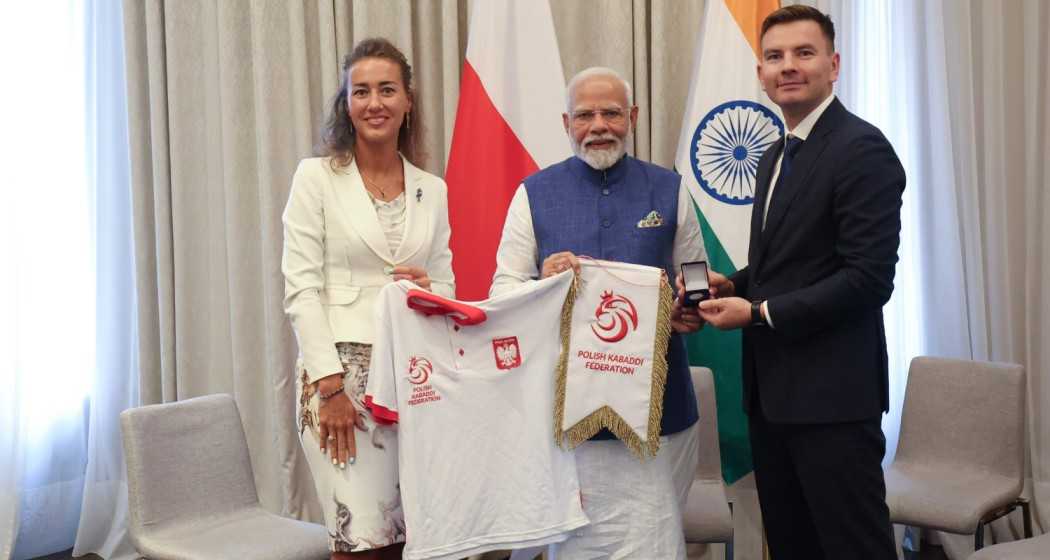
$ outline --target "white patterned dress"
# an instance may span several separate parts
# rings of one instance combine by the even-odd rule
[[[371,351],[371,345],[351,342],[338,342],[336,346],[343,366],[344,387],[358,414],[358,421],[355,429],[357,457],[353,465],[347,464],[345,470],[331,463],[331,456],[320,453],[317,421],[319,401],[314,388],[307,384],[307,376],[300,363],[297,369],[298,414],[300,436],[324,510],[330,549],[337,552],[355,552],[388,546],[405,540],[405,526],[400,497],[398,470],[397,433],[395,427],[377,423],[364,401]],[[404,192],[387,202],[372,198],[379,222],[391,252],[395,253],[403,238],[406,209]]]

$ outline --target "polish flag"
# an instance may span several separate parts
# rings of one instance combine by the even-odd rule
[[[560,116],[566,111],[565,82],[550,7],[547,1],[523,0],[487,0],[472,3],[467,50],[462,75],[459,99],[448,164],[446,168],[453,263],[457,286],[457,298],[461,300],[485,300],[495,269],[495,258],[508,206],[517,187],[527,175],[571,156],[572,151]]]

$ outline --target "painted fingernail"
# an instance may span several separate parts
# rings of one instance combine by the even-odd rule
[[[339,465],[341,469],[345,469],[346,467],[346,463],[344,462],[345,463],[340,463],[340,465]]]
[[[356,460],[356,457],[351,457],[349,458],[349,462],[351,465],[355,464]]]
[[[394,268],[390,266],[385,266],[383,269],[383,273],[387,275],[389,275],[393,274]]]
[[[337,465],[338,463],[337,459],[333,458],[332,457],[332,462],[333,466]]]

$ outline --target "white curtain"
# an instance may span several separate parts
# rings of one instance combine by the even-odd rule
[[[82,507],[73,556],[95,553],[105,558],[130,558],[135,552],[125,537],[128,517],[126,473],[120,436],[119,412],[139,404],[139,379],[137,301],[135,290],[132,219],[122,9],[121,3],[110,0],[89,0],[84,3],[87,30],[85,45],[87,105],[86,110],[88,165],[87,170],[88,188],[95,196],[94,217],[96,276],[97,280],[95,328],[97,353],[92,375]]]
[[[4,57],[5,88],[0,105],[0,122],[4,123],[0,184],[4,185],[2,252],[4,295],[0,302],[4,349],[1,375],[4,405],[0,417],[4,460],[0,464],[3,504],[0,514],[0,550],[5,558],[28,558],[71,547],[79,514],[85,460],[87,396],[95,357],[93,236],[91,218],[93,201],[85,179],[83,8],[79,1],[64,2],[7,4],[1,9],[0,51]]]
[[[109,524],[122,525],[126,503],[117,419],[119,411],[137,402],[136,318],[131,245],[129,169],[120,3],[70,0],[4,5],[0,14],[0,44],[7,83],[0,99],[0,122],[4,122],[0,184],[4,185],[0,232],[0,288],[6,296],[0,301],[0,473],[0,558],[31,558],[77,547],[77,553],[114,551]]]

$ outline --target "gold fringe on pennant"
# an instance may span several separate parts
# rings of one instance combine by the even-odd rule
[[[606,405],[599,408],[581,420],[565,432],[568,440],[570,449],[575,447],[588,440],[595,435],[603,428],[608,428],[637,458],[645,460],[647,453],[655,456],[655,451],[649,452],[651,446],[647,446],[624,419],[610,407]],[[659,440],[659,424],[656,435]]]
[[[668,372],[667,351],[669,341],[672,331],[671,320],[671,312],[673,305],[673,293],[665,276],[661,284],[659,298],[659,306],[653,356],[651,395],[647,439],[647,444],[650,455],[655,456],[660,446],[660,435],[664,396]]]
[[[646,441],[642,441],[626,421],[609,406],[599,408],[565,431],[561,429],[563,423],[567,377],[567,367],[573,307],[577,296],[579,277],[577,276],[571,287],[562,310],[560,329],[562,348],[556,372],[555,419],[555,439],[558,445],[564,448],[567,440],[570,450],[597,434],[603,428],[609,429],[640,460],[647,456],[654,457],[659,450],[661,422],[663,411],[663,399],[668,372],[667,349],[672,329],[670,320],[673,301],[673,295],[666,278],[661,282],[658,299],[658,309],[653,358],[649,418]]]
[[[562,448],[563,434],[561,427],[563,422],[567,379],[567,364],[570,348],[572,317],[574,306],[580,287],[580,274],[576,273],[565,299],[561,313],[560,327],[561,345],[561,351],[555,372],[556,378],[554,405],[554,436],[557,444]]]

